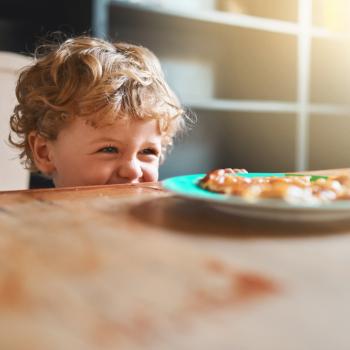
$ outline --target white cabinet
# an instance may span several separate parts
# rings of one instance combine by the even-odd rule
[[[198,115],[198,125],[176,147],[162,169],[163,176],[202,171],[215,167],[244,167],[251,171],[284,171],[350,166],[350,154],[345,153],[350,147],[350,138],[344,130],[350,130],[350,44],[347,25],[350,21],[350,12],[346,12],[350,1],[324,0],[228,0],[206,1],[148,0],[95,0],[94,33],[115,40],[124,40],[147,46],[156,53],[160,59],[170,84],[180,97],[183,103]],[[335,136],[329,137],[333,129]]]

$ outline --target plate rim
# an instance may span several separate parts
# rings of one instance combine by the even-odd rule
[[[204,177],[206,173],[199,173],[195,174],[192,174],[176,176],[165,179],[161,181],[162,187],[171,192],[182,197],[191,199],[204,201],[217,204],[222,204],[228,206],[236,206],[247,208],[277,210],[283,211],[288,210],[296,211],[301,210],[306,210],[310,212],[323,212],[346,211],[350,210],[350,200],[343,200],[335,202],[323,203],[291,203],[278,199],[261,199],[255,202],[250,202],[243,199],[241,197],[223,194],[207,191],[196,185],[199,179]],[[178,186],[180,181],[193,186],[196,191],[190,193],[180,189]],[[290,173],[249,173],[249,175],[264,176],[277,176],[282,177],[286,174],[290,175]],[[307,174],[308,177],[313,175]]]

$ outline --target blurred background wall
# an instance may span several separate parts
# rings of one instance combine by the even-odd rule
[[[53,31],[61,31],[70,35],[80,34],[87,31],[91,31],[92,25],[92,16],[93,2],[90,0],[0,0],[0,51],[4,51],[20,53],[26,55],[31,55],[39,41]],[[51,181],[37,174],[33,174],[30,179],[30,188],[45,187],[54,187]],[[1,118],[9,118],[9,116],[1,116]]]
[[[179,96],[184,106],[197,116],[197,124],[183,137],[178,139],[173,151],[161,168],[161,178],[182,174],[202,172],[218,167],[242,167],[252,171],[287,171],[341,167],[350,167],[350,115],[348,106],[350,94],[350,55],[349,38],[350,0],[104,0],[62,0],[58,1],[30,0],[3,0],[0,15],[0,49],[24,53],[32,52],[38,39],[51,31],[60,30],[71,35],[87,32],[113,40],[124,40],[149,47],[159,57],[169,83]],[[36,176],[31,186],[44,186]]]

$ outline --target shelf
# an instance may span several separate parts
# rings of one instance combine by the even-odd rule
[[[142,4],[135,4],[120,0],[111,0],[111,6],[115,5],[126,8],[152,13],[204,22],[245,28],[293,35],[297,35],[301,34],[301,28],[298,23],[287,21],[267,18],[235,13],[227,13],[215,10],[199,10],[195,12],[190,12],[182,10],[170,9],[158,6]],[[311,35],[317,37],[333,38],[337,39],[350,36],[347,34],[342,34],[330,31],[321,27],[312,27],[310,31]]]
[[[193,100],[183,103],[190,108],[199,109],[219,111],[238,111],[261,112],[276,112],[297,113],[297,104],[289,102],[267,101],[243,100],[231,100],[213,99],[211,100]]]
[[[349,40],[350,38],[350,33],[338,32],[331,31],[325,28],[321,27],[313,27],[311,30],[311,36],[314,38],[322,38],[326,39],[341,40],[339,41],[345,40]]]
[[[350,106],[342,105],[321,104],[311,104],[308,109],[309,114],[317,114],[321,116],[350,116]]]
[[[227,13],[237,13],[246,14],[257,17],[261,18],[274,19],[291,22],[298,22],[298,1],[292,0],[262,0],[208,0],[210,1],[214,1],[214,5],[216,10],[223,11]],[[170,2],[174,0],[161,0]],[[203,0],[197,0],[199,2]],[[187,0],[181,0],[184,1],[189,1]]]
[[[299,104],[291,102],[269,101],[243,100],[233,100],[211,99],[205,99],[201,100],[197,99],[198,100],[192,100],[184,101],[184,105],[190,108],[211,111],[225,111],[258,112],[263,113],[267,112],[274,113],[297,113],[299,109]],[[308,112],[314,114],[325,115],[350,116],[350,106],[322,104],[313,104],[308,107]]]
[[[233,13],[227,13],[214,10],[190,12],[176,9],[169,9],[157,6],[142,4],[133,4],[118,0],[112,0],[111,4],[115,4],[121,6],[133,9],[137,9],[169,16],[181,17],[181,18],[227,25],[247,28],[256,29],[289,34],[293,34],[294,35],[298,33],[298,26],[296,23],[278,20]]]
[[[103,0],[108,6],[108,34],[115,39],[134,42],[148,47],[159,57],[168,82],[185,106],[195,111],[201,117],[195,129],[199,129],[198,138],[187,139],[186,147],[175,149],[178,159],[188,156],[187,164],[193,164],[192,160],[202,156],[206,164],[206,155],[212,153],[210,166],[221,166],[226,161],[240,166],[258,170],[276,170],[276,164],[283,169],[300,170],[322,166],[320,160],[337,158],[338,165],[347,158],[338,159],[337,153],[348,147],[346,134],[350,121],[350,77],[348,73],[350,68],[350,34],[345,26],[334,25],[318,0],[280,0],[241,0],[218,2],[198,1],[191,10],[188,1],[169,0],[168,7],[155,5],[156,1]],[[338,130],[341,135],[339,142],[347,145],[325,158],[325,144],[332,146],[329,141],[322,143],[329,135],[329,126],[338,122],[345,127]],[[205,150],[203,139],[211,141]],[[337,136],[332,136],[332,142],[337,143]],[[327,7],[334,4],[328,0]],[[347,11],[343,11],[342,17],[346,16]],[[260,147],[267,144],[267,150]],[[193,151],[192,155],[187,155],[189,150]]]

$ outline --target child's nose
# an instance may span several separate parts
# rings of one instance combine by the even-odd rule
[[[142,176],[142,171],[141,167],[139,163],[136,159],[133,159],[125,161],[120,165],[118,174],[120,178],[126,179],[131,182],[135,180],[140,179]]]

